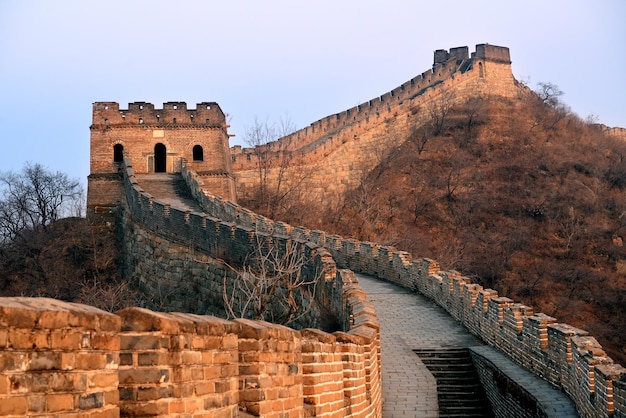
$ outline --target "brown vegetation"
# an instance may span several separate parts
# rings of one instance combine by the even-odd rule
[[[46,229],[23,230],[20,237],[0,247],[0,296],[48,297],[68,301],[88,304],[112,312],[130,306],[137,306],[139,294],[121,279],[116,247],[116,237],[113,230],[104,226],[93,226],[84,218],[65,218],[48,225]]]
[[[425,126],[417,126],[400,148],[389,153],[374,170],[366,174],[360,186],[347,193],[338,207],[319,207],[327,216],[321,224],[307,219],[306,212],[291,216],[287,210],[282,220],[364,240],[385,243],[418,256],[436,259],[446,268],[458,270],[484,286],[575,326],[585,329],[595,336],[618,363],[626,364],[626,250],[623,246],[626,228],[626,142],[607,136],[595,125],[585,123],[559,101],[560,90],[551,84],[542,84],[538,94],[529,93],[519,101],[479,97],[452,108],[440,105],[431,109],[432,121]]]

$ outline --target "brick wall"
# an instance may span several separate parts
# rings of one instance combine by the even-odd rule
[[[346,276],[346,298],[352,300],[350,309],[360,313],[358,324],[352,324],[347,331],[330,334],[311,329],[299,331],[270,323],[241,319],[230,321],[214,317],[183,313],[159,313],[140,308],[130,308],[111,314],[88,306],[41,298],[0,298],[0,416],[10,416],[104,418],[125,416],[212,417],[236,417],[242,410],[252,415],[268,417],[335,416],[380,417],[379,327],[370,304],[354,293],[358,288],[349,272],[343,272]]]
[[[224,262],[238,267],[251,251],[256,234],[298,242],[310,262],[303,267],[303,276],[308,277],[322,271],[321,283],[316,288],[315,299],[325,312],[331,313],[342,330],[331,334],[308,327],[320,327],[323,317],[314,309],[295,326],[304,329],[300,331],[273,324],[239,319],[232,322],[236,328],[239,366],[238,408],[252,414],[266,416],[302,416],[379,416],[381,409],[381,385],[379,327],[373,308],[365,298],[353,273],[348,270],[337,270],[329,252],[306,239],[306,230],[258,218],[251,211],[242,216],[255,223],[238,222],[240,206],[217,197],[218,203],[203,191],[203,177],[186,167],[182,171],[193,192],[208,209],[206,213],[183,212],[145,194],[136,180],[130,160],[126,158],[123,171],[125,200],[122,211],[127,275],[138,277],[147,294],[154,295],[163,290],[163,284],[174,290],[166,302],[166,307],[192,312],[226,314],[221,299],[224,284],[228,285],[228,276],[235,274]],[[119,368],[127,373],[128,381],[120,379],[121,397],[130,403],[120,408],[154,408],[161,412],[173,404],[158,397],[171,394],[174,389],[162,389],[155,381],[165,380],[175,388],[173,369],[160,361],[156,364],[141,363],[135,355],[126,354],[121,356],[126,363]],[[135,330],[131,325],[140,320],[127,320],[129,330],[144,331],[152,344],[141,358],[155,358],[179,349],[160,333],[157,340],[154,334],[158,324],[168,324],[165,318]],[[122,337],[122,351],[126,341],[142,341],[143,337],[134,334],[133,338]],[[335,372],[321,378],[317,367]],[[166,281],[154,282],[157,275]],[[127,310],[118,314],[126,319]]]
[[[119,416],[118,377],[120,339],[119,333],[121,321],[119,317],[88,306],[66,303],[51,299],[9,298],[0,298],[0,416],[8,416],[106,418]]]
[[[440,63],[389,92],[345,111],[326,117],[290,135],[255,149],[242,149],[239,145],[231,149],[238,199],[252,199],[259,185],[258,153],[265,153],[270,167],[265,174],[269,189],[273,189],[280,178],[282,190],[298,190],[297,203],[335,200],[346,191],[359,185],[363,174],[374,168],[388,152],[403,143],[415,128],[430,120],[429,104],[438,101],[444,93],[451,102],[462,104],[470,97],[494,95],[505,97],[517,97],[519,90],[512,73],[508,48],[489,45],[477,45],[477,52],[468,59],[463,59],[467,54],[457,54],[462,48],[452,49],[446,62]],[[278,157],[282,152],[287,158]],[[282,168],[280,161],[287,161]]]

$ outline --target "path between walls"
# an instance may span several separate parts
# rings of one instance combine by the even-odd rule
[[[436,380],[413,350],[464,347],[470,347],[498,365],[511,379],[521,384],[536,398],[540,398],[544,411],[548,416],[569,417],[577,417],[575,406],[569,397],[546,382],[515,364],[495,349],[486,345],[467,330],[439,306],[423,295],[415,293],[391,283],[366,275],[356,274],[362,289],[373,304],[380,323],[382,374],[383,418],[430,418],[439,416]]]

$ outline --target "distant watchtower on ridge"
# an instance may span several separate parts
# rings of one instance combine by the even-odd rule
[[[95,102],[93,106],[93,119],[91,127],[89,188],[87,205],[89,213],[108,212],[122,200],[123,188],[120,167],[125,156],[130,157],[135,174],[162,173],[179,173],[185,164],[201,176],[208,190],[215,194],[234,201],[236,197],[231,165],[226,118],[219,105],[213,102],[204,102],[197,104],[196,109],[187,109],[186,102],[168,102],[163,104],[163,109],[155,109],[154,104],[143,102],[130,103],[127,110],[120,109],[117,102]]]

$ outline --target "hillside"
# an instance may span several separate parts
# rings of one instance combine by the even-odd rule
[[[119,246],[114,229],[92,224],[85,218],[65,218],[52,223],[47,229],[24,230],[20,237],[5,245],[0,246],[0,296],[13,296],[46,297],[92,305],[111,312],[130,306],[145,305],[145,297],[133,289],[122,278],[118,250]]]
[[[384,243],[418,256],[436,259],[447,269],[454,269],[486,287],[497,289],[499,293],[570,324],[586,330],[595,336],[615,361],[626,364],[626,290],[626,250],[623,245],[626,229],[626,141],[606,135],[598,125],[584,123],[554,96],[542,96],[530,92],[518,99],[480,99],[449,109],[440,123],[417,126],[401,145],[387,151],[376,167],[367,173],[359,186],[348,191],[339,201],[293,206],[272,214],[284,221],[359,239]],[[263,212],[251,201],[242,203]]]

